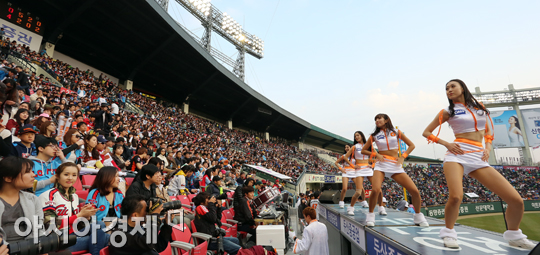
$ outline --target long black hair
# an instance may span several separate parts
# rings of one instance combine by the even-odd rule
[[[515,122],[515,127],[519,129],[520,130],[521,130],[518,118],[515,116],[511,116],[511,118],[514,118]]]
[[[376,115],[374,119],[375,121],[380,118],[383,118],[388,121],[387,122],[384,127],[384,129],[388,131],[388,130],[396,132],[392,123],[388,115],[383,113],[380,113]],[[380,128],[376,126],[374,132],[370,135],[374,137],[380,132],[381,128]],[[374,142],[373,140],[372,142]]]
[[[347,154],[348,152],[348,151],[345,147],[348,146],[349,146],[349,148],[353,147],[349,144],[346,144],[345,143],[344,149],[344,153]]]
[[[483,110],[485,113],[489,114],[489,110],[479,103],[470,92],[468,88],[464,82],[462,80],[458,79],[452,79],[446,83],[445,88],[446,90],[446,86],[451,82],[456,82],[462,86],[465,103],[464,104],[468,107],[472,107],[474,108]],[[455,105],[451,99],[448,99],[449,104],[450,116],[451,117],[455,116],[454,107]]]
[[[354,134],[359,133],[362,139],[362,144],[365,144],[366,142],[365,136],[364,136],[363,132],[360,131],[356,131]],[[353,134],[353,146],[354,145],[356,145],[358,143],[355,138]]]
[[[16,113],[14,117],[14,118],[19,125],[22,126],[29,123],[30,121],[30,113],[27,109],[21,108],[19,108]],[[20,114],[25,113],[23,112],[27,112],[28,114],[28,118],[26,120],[22,121],[21,117],[20,119]]]

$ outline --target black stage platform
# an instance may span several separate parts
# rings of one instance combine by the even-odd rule
[[[340,209],[337,204],[321,204],[318,209],[320,214],[324,219],[324,223],[334,227],[329,227],[329,234],[337,231],[354,246],[343,253],[343,248],[335,247],[342,250],[341,254],[357,254],[357,247],[362,252],[372,255],[425,254],[433,255],[444,254],[476,255],[483,254],[501,254],[526,255],[531,251],[509,246],[500,233],[496,233],[465,226],[456,226],[455,228],[458,233],[458,242],[461,249],[451,249],[444,247],[442,241],[439,237],[439,230],[445,226],[443,220],[426,217],[431,227],[419,227],[414,225],[412,214],[387,208],[387,216],[379,216],[376,209],[376,227],[365,227],[365,220],[368,209],[356,206],[354,216],[348,216],[345,209]],[[331,240],[338,240],[333,236]]]

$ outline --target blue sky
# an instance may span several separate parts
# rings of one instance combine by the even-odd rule
[[[322,1],[294,0],[268,1],[258,0],[213,0],[212,4],[238,21],[244,29],[266,41],[264,59],[258,60],[250,56],[247,61],[246,78],[248,84],[265,96],[292,113],[322,128],[351,139],[354,131],[360,130],[370,134],[374,127],[373,117],[380,112],[388,113],[395,125],[405,132],[417,146],[414,155],[443,158],[446,150],[443,146],[429,146],[421,134],[425,127],[447,103],[444,88],[446,81],[455,78],[463,79],[472,91],[477,85],[484,91],[502,90],[512,83],[515,88],[540,87],[540,14],[540,1]],[[169,12],[176,20],[197,34],[202,36],[202,25],[175,2],[171,0]],[[212,42],[215,47],[235,59],[236,48],[213,33]],[[455,139],[447,124],[442,127],[441,138],[448,140]],[[498,150],[499,156],[518,156],[517,149]],[[536,157],[540,160],[540,152]]]

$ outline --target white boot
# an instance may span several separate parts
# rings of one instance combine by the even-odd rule
[[[386,216],[387,214],[387,213],[384,206],[379,206],[379,207],[378,211],[380,215]]]
[[[375,226],[375,214],[373,213],[367,213],[366,218],[366,226],[371,227]]]
[[[344,201],[339,201],[339,206],[342,210],[344,207],[345,206]]]
[[[424,213],[415,213],[413,217],[414,224],[423,227],[428,227],[429,225],[429,224],[425,218],[423,214]]]
[[[369,203],[368,205],[367,200],[366,202],[365,200],[361,202],[361,206],[365,208],[368,208],[369,207]]]
[[[503,237],[504,239],[508,241],[511,246],[518,247],[525,249],[527,249],[532,250],[536,245],[527,239],[527,236],[522,233],[521,229],[517,230],[508,230],[504,232]]]
[[[457,242],[457,233],[454,229],[442,228],[440,231],[440,235],[439,235],[443,240],[444,246],[450,248],[455,249],[459,249],[459,246]]]
[[[354,216],[354,207],[350,206],[347,208],[347,214],[353,216]]]

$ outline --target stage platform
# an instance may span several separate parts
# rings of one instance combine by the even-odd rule
[[[444,227],[444,220],[426,217],[431,227],[421,227],[413,225],[413,215],[409,213],[386,208],[388,216],[379,216],[376,209],[376,227],[366,227],[365,217],[369,209],[356,206],[354,216],[348,216],[345,209],[340,209],[337,204],[321,204],[318,208],[320,220],[328,226],[330,250],[334,250],[336,254],[354,254],[385,255],[414,254],[444,255],[453,254],[467,255],[490,254],[501,254],[524,255],[529,254],[529,250],[512,247],[502,238],[502,234],[460,225],[455,227],[458,234],[458,242],[461,249],[450,249],[443,246],[442,239],[438,237],[440,229]]]

